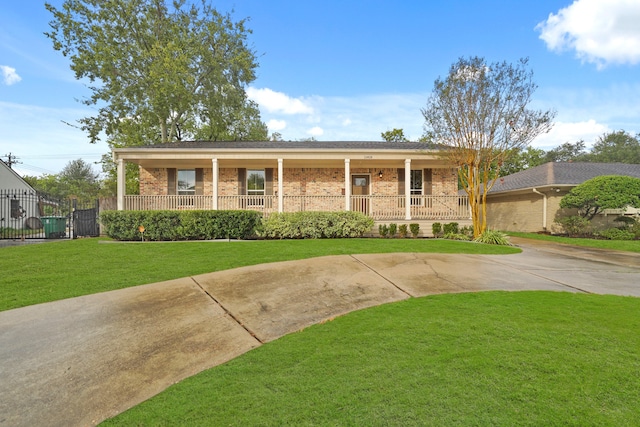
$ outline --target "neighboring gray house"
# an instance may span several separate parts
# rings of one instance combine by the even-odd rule
[[[17,228],[23,228],[25,222],[27,218],[40,216],[38,199],[36,190],[32,187],[4,162],[0,159],[0,227]]]
[[[507,231],[532,232],[555,231],[554,221],[560,209],[559,204],[561,199],[574,187],[591,178],[604,175],[620,175],[640,178],[640,164],[606,163],[572,162],[551,162],[498,179],[487,195],[487,223],[489,228]],[[608,215],[613,219],[615,215]]]

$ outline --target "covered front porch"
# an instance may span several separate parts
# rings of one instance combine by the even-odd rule
[[[118,172],[117,206],[119,210],[177,210],[200,209],[225,210],[256,210],[266,217],[276,212],[333,211],[359,211],[377,220],[461,220],[470,218],[468,198],[457,194],[457,173],[438,152],[421,143],[345,142],[192,142],[114,149],[114,158]],[[125,195],[125,166],[127,162],[138,164],[140,173],[140,195]]]

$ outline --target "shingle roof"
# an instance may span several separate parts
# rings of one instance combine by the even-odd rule
[[[603,175],[622,175],[640,178],[640,164],[608,163],[570,162],[550,162],[545,164],[509,175],[499,179],[494,185],[488,194],[492,194],[531,188],[555,185],[577,185],[589,179]]]
[[[205,149],[209,148],[216,149],[260,149],[260,148],[274,150],[301,149],[347,149],[388,150],[406,149],[409,150],[428,150],[433,149],[432,145],[421,142],[397,142],[375,141],[267,141],[219,141],[215,142],[207,141],[184,141],[178,142],[148,145],[137,147],[138,148],[160,149],[164,148],[171,149]]]

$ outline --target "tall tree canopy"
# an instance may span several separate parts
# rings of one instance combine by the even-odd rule
[[[408,140],[404,134],[404,133],[403,129],[398,129],[394,128],[393,130],[389,130],[381,133],[381,137],[382,137],[384,141],[391,142],[407,142]]]
[[[532,110],[527,107],[537,86],[532,81],[532,72],[527,69],[528,59],[521,59],[515,66],[506,62],[487,64],[482,57],[461,58],[451,66],[448,75],[435,81],[433,91],[422,113],[425,119],[425,134],[434,142],[444,145],[446,155],[452,163],[458,166],[461,185],[469,196],[475,236],[481,235],[486,228],[486,194],[493,184],[493,177],[498,176],[503,163],[518,150],[527,146],[536,136],[550,130],[555,112]]]
[[[583,140],[579,140],[573,144],[568,142],[562,144],[548,151],[544,156],[544,162],[559,162],[582,161],[588,161],[588,154]]]
[[[631,163],[636,164],[640,163],[640,142],[637,138],[622,130],[614,132],[608,133],[598,138],[591,150],[589,157],[589,161],[608,163]]]
[[[92,165],[81,159],[77,159],[68,162],[59,174],[44,175],[41,177],[35,177],[25,176],[24,179],[37,190],[46,194],[51,197],[55,198],[64,199],[68,197],[73,197],[83,202],[92,201],[99,196],[101,183],[98,174],[93,171]]]
[[[256,55],[248,46],[246,20],[234,22],[229,14],[221,14],[205,0],[200,3],[181,0],[65,0],[60,10],[47,3],[46,8],[54,15],[47,35],[53,42],[54,48],[69,57],[76,78],[88,80],[92,95],[82,103],[97,107],[97,115],[80,119],[81,128],[88,132],[91,142],[96,142],[104,132],[110,144],[127,145],[154,142],[166,142],[197,137],[214,140],[245,139],[267,139],[266,126],[261,122],[256,104],[246,98],[245,86],[255,79]]]

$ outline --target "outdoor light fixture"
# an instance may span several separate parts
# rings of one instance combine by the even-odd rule
[[[381,171],[380,170],[378,174],[380,179],[381,178],[383,177],[383,172]]]

